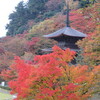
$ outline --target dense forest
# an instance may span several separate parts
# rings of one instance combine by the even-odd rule
[[[6,25],[6,29],[8,30],[7,33],[7,35],[13,36],[17,34],[22,34],[24,31],[29,29],[30,28],[28,24],[31,20],[31,22],[36,22],[36,23],[44,20],[49,18],[53,16],[59,12],[65,13],[66,11],[66,3],[65,5],[64,0],[37,0],[39,1],[33,0],[27,0],[29,1],[25,4],[23,1],[19,2],[19,4],[15,7],[15,11],[9,15],[9,20],[10,20],[9,24]],[[78,0],[80,1],[74,0],[70,0],[70,5],[71,5],[70,9],[75,9],[80,8],[87,7],[87,5],[92,4],[96,2],[96,0]]]
[[[86,100],[94,94],[99,93],[100,77],[100,9],[100,5],[99,0],[70,0],[69,4],[70,12],[69,16],[70,18],[70,26],[74,29],[78,30],[88,35],[87,37],[81,40],[76,43],[80,49],[76,56],[76,52],[72,51],[69,49],[63,50],[56,46],[57,42],[53,40],[45,38],[43,36],[51,33],[57,30],[66,26],[66,16],[67,10],[65,0],[28,0],[27,4],[22,1],[15,7],[15,11],[9,15],[10,22],[6,26],[7,32],[6,37],[0,38],[0,82],[3,80],[7,81],[12,91],[10,92],[13,94],[18,94],[16,100],[65,100],[67,97],[67,100]],[[53,52],[48,54],[41,50],[45,48],[50,48],[53,47]],[[74,65],[71,64],[71,60],[75,59],[77,63]]]

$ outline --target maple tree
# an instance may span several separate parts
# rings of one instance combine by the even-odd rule
[[[14,57],[15,56],[21,56],[19,57],[23,56],[26,50],[24,47],[25,43],[26,43],[26,39],[24,38],[20,35],[21,36],[12,37],[8,36],[0,39],[0,74],[2,70],[7,69],[8,69],[9,66],[13,63]]]
[[[15,62],[11,67],[10,65],[10,70],[3,71],[1,75],[3,77],[6,79],[10,80],[9,85],[12,90],[11,94],[12,93],[13,94],[17,93],[17,98],[14,100],[33,100],[31,99],[40,100],[66,100],[64,99],[71,100],[85,100],[89,97],[90,97],[93,92],[96,85],[99,81],[100,74],[100,66],[98,66],[92,67],[91,71],[88,66],[85,65],[81,66],[82,65],[74,66],[75,65],[70,66],[68,63],[72,60],[75,54],[75,52],[74,51],[70,51],[70,49],[66,49],[65,51],[56,46],[54,46],[53,49],[53,53],[42,55],[37,56],[34,58],[34,62],[29,62],[27,63],[23,60],[22,60],[18,57],[15,58]]]
[[[82,22],[78,21],[83,24],[83,26],[79,27],[82,31],[88,34],[88,37],[82,40],[83,41],[78,41],[77,45],[78,44],[80,48],[83,48],[83,54],[82,54],[84,57],[83,61],[86,63],[84,64],[93,65],[91,66],[95,65],[99,65],[100,63],[100,45],[99,47],[100,43],[100,36],[99,32],[100,34],[100,28],[99,30],[100,26],[99,19],[100,16],[98,11],[99,9],[99,3],[96,4],[92,6],[92,10],[91,7],[88,7],[87,9],[80,11],[82,15],[83,14],[84,17],[83,18],[81,21]],[[77,17],[75,18],[78,20]],[[76,24],[76,25],[80,25],[78,24]],[[75,22],[74,24],[75,26]]]
[[[98,27],[99,21],[99,16],[100,18],[99,14],[99,10],[98,12],[99,8],[99,3],[97,3],[87,8],[85,8],[77,10],[73,10],[70,14],[71,26],[74,28],[87,34],[93,33],[94,31],[95,30],[96,30],[97,25]]]
[[[78,42],[78,45],[84,49],[84,53],[83,53],[85,64],[89,63],[87,64],[90,66],[82,65],[72,66],[68,64],[73,58],[75,54],[75,52],[71,51],[68,49],[64,51],[57,47],[52,48],[54,49],[53,53],[34,57],[34,61],[33,63],[33,58],[35,54],[39,54],[42,47],[47,47],[52,44],[51,41],[42,39],[41,36],[44,34],[48,34],[53,32],[65,26],[64,22],[66,18],[66,16],[61,14],[61,13],[58,14],[53,17],[33,26],[29,33],[23,35],[21,34],[14,37],[6,37],[2,39],[0,39],[0,64],[1,68],[0,71],[6,67],[9,69],[2,72],[1,75],[4,79],[10,81],[9,86],[11,87],[12,91],[11,93],[18,93],[17,100],[30,100],[34,99],[39,100],[66,100],[64,99],[73,100],[85,100],[92,95],[96,87],[98,90],[97,83],[99,83],[100,82],[99,78],[100,78],[100,46],[99,47],[100,40],[99,27],[100,27],[98,22],[99,20],[98,4],[96,4],[90,7],[78,10],[73,10],[70,14],[71,26],[76,29],[89,35],[88,36],[88,37]],[[13,62],[13,58],[16,54],[25,60],[21,60],[19,57],[15,58],[15,62],[12,66],[11,63]],[[45,45],[48,43],[50,45]],[[94,65],[98,65],[99,66],[94,66]],[[33,24],[33,21],[32,23],[29,24]],[[16,44],[17,46],[14,45]]]
[[[83,53],[84,57],[83,61],[89,65],[93,65],[91,66],[95,65],[99,65],[100,63],[100,45],[99,47],[100,43],[100,32],[99,34],[100,30],[99,28],[100,26],[98,26],[96,30],[95,29],[94,33],[91,34],[86,38],[81,41],[77,41],[79,42],[77,44],[82,48],[84,48],[84,52]]]
[[[13,53],[11,55],[13,54],[21,57],[26,59],[25,55],[26,56],[29,57],[29,59],[36,54],[42,54],[41,49],[53,47],[51,46],[56,43],[55,42],[55,41],[50,40],[42,38],[42,37],[44,34],[48,34],[53,32],[61,28],[65,27],[66,23],[64,23],[66,18],[66,16],[61,13],[57,14],[53,17],[45,20],[45,21],[38,23],[37,24],[30,20],[28,23],[29,26],[33,25],[33,26],[29,31],[29,33],[27,32],[23,34],[15,35],[17,36],[13,37],[8,36],[0,39],[0,57],[1,62],[5,52]],[[99,22],[99,13],[98,8],[99,10],[99,4],[97,3],[89,7],[82,9],[76,10],[72,10],[70,13],[70,21],[71,27],[72,27],[80,31],[89,35],[89,38],[87,38],[82,41],[81,41],[78,43],[79,47],[83,48],[84,53],[83,54],[85,63],[90,62],[92,66],[93,65],[97,65],[100,64],[100,61],[98,60],[100,56],[99,55],[99,50],[98,53],[96,51],[98,50],[92,50],[90,53],[86,50],[91,50],[91,48],[99,49],[99,45],[92,45],[94,43],[96,43],[98,37],[98,44],[99,44]],[[35,39],[37,36],[39,41],[35,41]],[[95,42],[91,42],[92,39]],[[8,58],[7,56],[8,60],[6,61],[9,61],[9,56]],[[4,64],[0,63],[2,64],[2,69]],[[91,38],[95,38],[94,40]],[[27,43],[31,43],[30,45]],[[3,62],[5,62],[4,60]]]
[[[31,40],[27,41],[26,46],[27,51],[34,52],[34,51],[36,44],[39,40],[39,38],[37,37],[33,37]]]

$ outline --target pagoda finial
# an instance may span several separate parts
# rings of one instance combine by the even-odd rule
[[[66,22],[67,27],[70,27],[69,16],[69,0],[65,0],[67,9]]]

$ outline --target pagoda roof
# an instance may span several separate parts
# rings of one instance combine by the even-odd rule
[[[51,38],[58,37],[62,35],[70,36],[75,37],[86,37],[87,35],[83,33],[71,28],[72,27],[64,27],[64,28],[57,30],[57,31],[47,35],[43,35],[43,37]]]

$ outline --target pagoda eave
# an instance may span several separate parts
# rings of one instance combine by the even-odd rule
[[[87,35],[83,33],[71,28],[72,27],[65,27],[53,33],[47,35],[43,35],[43,37],[50,38],[58,37],[62,35],[70,36],[75,37],[84,37],[82,38],[87,37]]]

